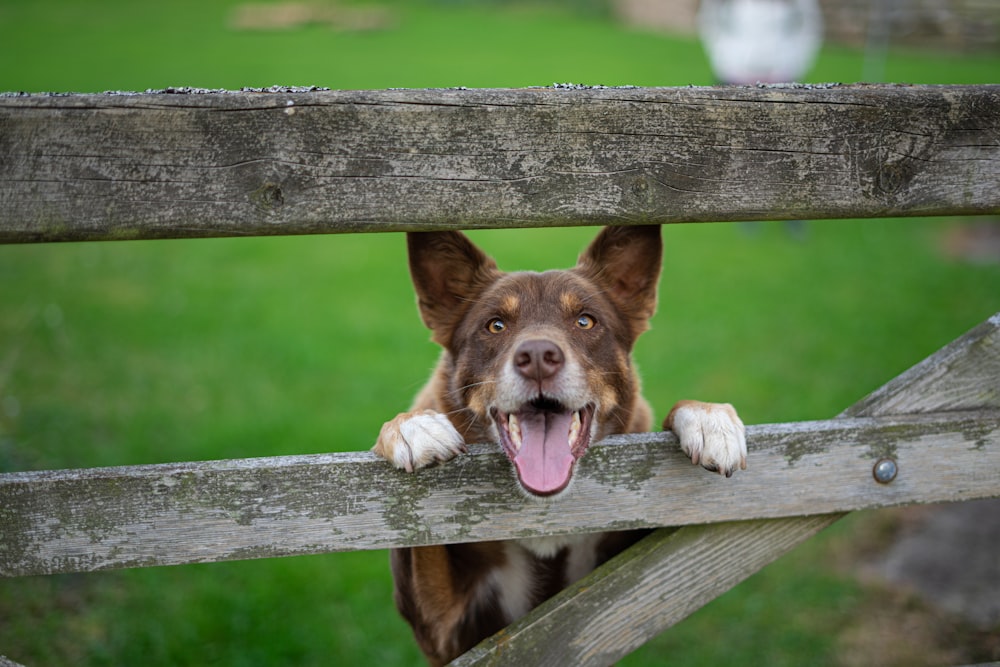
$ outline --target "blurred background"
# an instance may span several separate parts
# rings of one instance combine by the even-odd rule
[[[0,472],[357,450],[370,448],[382,422],[406,408],[438,356],[415,310],[401,234],[0,246]],[[0,0],[0,91],[81,91],[307,85],[344,89],[400,87],[525,87],[565,83],[664,86],[793,78],[810,82],[996,83],[1000,73],[999,4],[982,0],[705,0],[587,0],[530,3],[498,0],[242,2],[238,0]],[[659,314],[636,348],[647,394],[660,414],[682,397],[733,402],[748,424],[829,418],[1000,310],[1000,236],[996,219],[924,219],[668,226]],[[410,631],[393,609],[387,553],[368,552],[0,581],[0,653],[27,665],[421,665]],[[1000,660],[1000,612],[969,614],[972,604],[940,602],[916,581],[895,576],[889,562],[903,538],[926,531],[932,507],[855,514],[712,603],[628,658],[621,664],[914,665]],[[570,266],[596,230],[576,228],[472,233],[506,270]],[[731,77],[724,63],[735,60],[760,64]],[[775,73],[774,62],[798,68]]]

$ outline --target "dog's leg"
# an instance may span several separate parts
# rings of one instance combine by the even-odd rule
[[[436,462],[444,462],[459,454],[467,452],[464,440],[444,414],[431,410],[419,410],[401,414],[384,424],[372,451],[392,463],[397,467],[412,472]]]
[[[737,468],[745,471],[747,452],[744,425],[731,404],[706,403],[695,401],[680,401],[672,409],[663,424],[664,430],[671,430],[678,436],[682,449],[691,459],[694,464],[700,464],[706,469],[730,477]]]

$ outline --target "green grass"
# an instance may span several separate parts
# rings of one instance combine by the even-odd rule
[[[395,87],[490,87],[544,85],[561,82],[613,85],[679,85],[712,83],[713,77],[698,43],[693,37],[668,37],[622,29],[596,16],[576,16],[555,8],[556,2],[529,9],[530,3],[508,7],[470,2],[386,2],[395,12],[397,28],[364,33],[338,33],[317,25],[291,31],[235,31],[226,28],[238,0],[172,0],[168,2],[140,3],[117,0],[7,0],[0,8],[0,90],[59,91],[141,90],[171,86],[227,87],[285,85],[318,85],[341,89]],[[885,66],[887,81],[919,83],[974,83],[996,80],[996,57],[988,55],[958,57],[922,52],[892,52]],[[824,50],[808,80],[855,82],[862,77],[863,55],[855,51],[831,46]]]
[[[0,247],[0,470],[6,471],[366,449],[383,421],[405,407],[438,356],[416,314],[401,235],[371,235]],[[829,417],[1000,309],[1000,266],[958,263],[941,252],[943,234],[964,222],[948,220],[810,221],[803,239],[790,236],[783,225],[677,225],[665,229],[666,255],[659,315],[636,349],[646,391],[660,414],[681,396],[734,402],[749,423]],[[696,41],[626,31],[596,16],[492,5],[396,3],[397,28],[372,34],[336,34],[315,26],[285,33],[237,33],[225,28],[233,2],[34,2],[0,4],[0,91],[140,89],[177,85],[216,87],[307,84],[344,88],[546,85],[555,81],[645,85],[710,84],[711,75]],[[392,607],[387,555],[374,552],[0,581],[0,653],[30,665],[240,665],[419,664],[416,646]],[[866,594],[857,583],[828,567],[822,538],[783,559],[630,657],[624,664],[727,664],[834,664],[837,633]],[[594,229],[472,233],[508,269],[570,266]],[[988,82],[995,76],[1000,59],[893,52],[886,71],[897,82]],[[860,77],[862,56],[846,49],[827,48],[810,79],[852,81]]]

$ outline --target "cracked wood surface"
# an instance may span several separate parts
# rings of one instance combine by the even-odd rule
[[[834,85],[789,87],[533,89],[233,92],[0,96],[0,242],[131,239],[591,224],[997,213],[1000,206],[1000,86]]]
[[[903,504],[966,500],[1000,495],[1000,411],[976,411],[752,426],[748,429],[751,469],[728,480],[691,465],[670,432],[614,437],[595,445],[581,462],[569,497],[547,502],[527,499],[518,489],[505,456],[492,446],[482,446],[440,467],[407,474],[366,452],[74,470],[0,474],[0,574],[9,576],[238,559],[630,528],[682,525],[818,514]],[[871,469],[882,457],[893,457],[901,472],[891,484],[876,483]]]

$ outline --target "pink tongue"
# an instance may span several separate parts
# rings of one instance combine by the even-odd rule
[[[517,415],[520,425],[523,445],[513,459],[521,482],[527,490],[537,495],[550,495],[561,491],[570,481],[574,459],[569,442],[569,431],[573,416],[572,412],[560,413],[536,411],[527,411]]]

